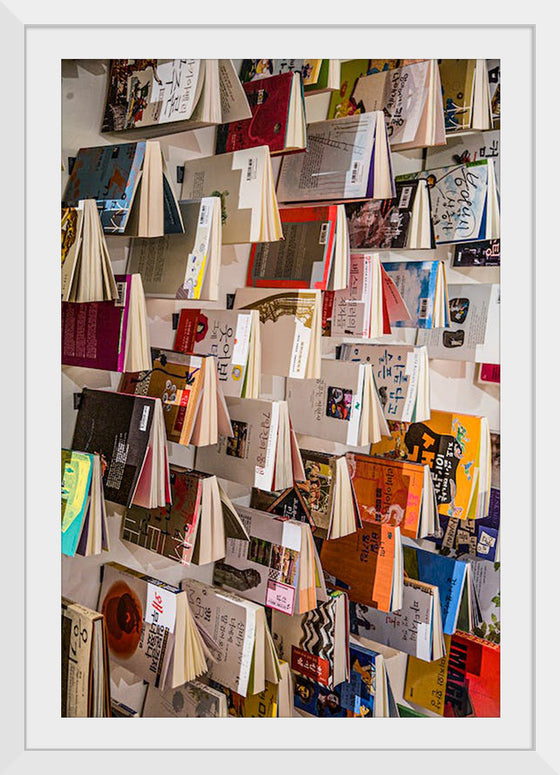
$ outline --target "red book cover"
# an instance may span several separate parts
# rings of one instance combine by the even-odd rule
[[[216,154],[225,153],[264,145],[268,145],[271,154],[284,152],[285,148],[291,90],[294,74],[289,72],[243,84],[252,113],[252,118],[218,126],[216,144]]]
[[[181,310],[179,320],[173,347],[173,350],[184,353],[192,353],[197,339],[198,325],[201,309],[194,309],[186,308]]]
[[[498,385],[500,382],[500,364],[494,364],[482,363],[480,366],[480,376],[479,378],[481,382],[497,383]]]
[[[333,205],[281,208],[279,210],[284,238],[280,241],[263,243],[253,243],[249,259],[246,283],[248,287],[270,287],[316,289],[323,290],[327,288],[336,239],[337,206]]]
[[[452,637],[449,658],[447,677],[444,716],[500,717],[500,646],[468,633],[456,631]]]

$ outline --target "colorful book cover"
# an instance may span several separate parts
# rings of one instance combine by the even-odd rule
[[[245,83],[282,74],[289,74],[296,71],[300,72],[304,86],[311,86],[316,84],[318,80],[322,64],[326,60],[318,59],[244,59],[241,64],[240,77],[241,82]]]
[[[481,267],[500,266],[500,239],[493,239],[457,244],[454,249],[452,266],[457,267]]]
[[[432,410],[430,420],[420,423],[400,423],[388,421],[392,437],[385,437],[371,446],[371,453],[397,459],[405,459],[429,465],[431,472],[439,513],[444,516],[466,519],[475,517],[477,510],[477,499],[480,467],[486,463],[480,459],[484,417]]]
[[[75,555],[83,525],[86,518],[93,466],[93,455],[66,449],[61,449],[61,519],[62,541],[62,553],[71,556]]]
[[[243,87],[251,109],[252,118],[218,126],[216,137],[216,154],[231,152],[268,144],[271,154],[281,153],[285,150],[288,125],[291,93],[294,86],[294,75],[292,71],[244,83]]]
[[[445,124],[446,132],[450,132],[470,128],[472,120],[472,110],[474,90],[476,59],[438,59],[442,89]]]
[[[280,208],[280,214],[284,239],[276,242],[254,243],[251,248],[247,274],[247,285],[257,287],[309,288],[325,290],[329,280],[336,241],[337,206],[332,205],[286,208]]]
[[[427,261],[382,262],[382,266],[396,286],[403,299],[411,317],[407,320],[402,320],[391,322],[397,327],[432,328],[432,322],[434,315],[434,307],[436,296],[437,279],[440,261]]]
[[[225,695],[227,706],[227,712],[230,717],[241,718],[276,718],[278,715],[278,684],[266,681],[265,689],[259,693],[242,696],[231,689],[223,686],[214,681],[210,681],[213,687],[220,690]]]
[[[146,457],[154,414],[154,399],[149,397],[128,395],[111,391],[95,390],[84,388],[81,395],[72,444],[71,448],[99,454],[101,458],[105,499],[123,505],[130,506]]]
[[[393,199],[376,200],[348,203],[345,206],[348,222],[351,249],[398,249],[406,247],[414,202],[419,182],[418,180],[409,180],[405,181],[395,181],[396,195]]]
[[[439,587],[443,632],[450,635],[455,632],[457,620],[462,599],[467,572],[468,563],[443,556],[435,552],[404,546],[403,552],[405,572],[408,577]]]
[[[445,706],[446,684],[451,640],[451,636],[444,634],[445,649],[446,653],[441,659],[428,662],[413,656],[408,656],[403,700],[426,709],[440,716],[444,716]]]
[[[424,482],[424,466],[406,461],[394,460],[348,452],[346,457],[358,509],[363,523],[387,524],[400,527],[401,535],[417,539],[419,530]]]
[[[170,467],[171,503],[164,508],[149,509],[133,505],[125,512],[122,520],[121,535],[122,539],[185,565],[190,565],[194,549],[199,523],[202,492],[202,479],[210,476],[192,470]]]
[[[61,324],[62,346],[62,364],[118,372],[123,372],[126,346],[131,288],[131,275],[115,275],[118,294],[118,298],[114,300],[76,303],[72,302],[62,302],[62,319]]]
[[[384,611],[391,611],[395,549],[395,542],[401,538],[397,528],[383,524],[366,523],[354,533],[343,537],[323,541],[320,553],[320,557],[323,570],[335,579],[328,582],[331,586],[347,592],[349,600],[369,606],[374,606]]]
[[[446,682],[445,701],[445,716],[460,717],[470,716],[479,717],[500,717],[500,646],[470,634],[457,631],[451,640]]]
[[[357,105],[352,97],[355,86],[358,78],[368,73],[370,62],[368,59],[357,59],[341,62],[340,69],[340,89],[333,92],[330,100],[327,119],[337,119],[352,115],[355,113],[364,112],[364,108]]]

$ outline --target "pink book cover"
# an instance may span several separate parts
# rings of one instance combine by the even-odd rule
[[[116,300],[96,302],[62,302],[62,364],[66,365],[120,372],[124,371],[124,362],[131,287],[131,275],[115,275],[119,295]]]

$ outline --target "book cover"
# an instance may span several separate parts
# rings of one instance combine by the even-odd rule
[[[483,267],[500,266],[500,239],[492,239],[458,244],[454,247],[452,266],[457,267]]]
[[[276,242],[256,243],[251,246],[247,275],[247,285],[256,287],[309,288],[326,290],[332,266],[336,236],[337,207],[332,205],[285,208],[279,209],[284,239]]]
[[[227,710],[227,715],[236,718],[276,718],[278,715],[278,699],[279,685],[266,680],[265,689],[259,693],[243,696],[232,690],[226,687],[222,687],[218,682],[212,682],[214,686],[222,691],[226,698]]]
[[[226,699],[224,693],[199,681],[194,680],[181,686],[163,691],[156,689],[149,684],[142,712],[142,717],[146,718],[214,718],[226,716]]]
[[[438,59],[441,81],[446,132],[450,132],[467,129],[471,126],[473,101],[476,59]]]
[[[311,516],[306,500],[307,492],[306,494],[302,483],[298,482],[292,488],[271,492],[252,488],[251,494],[250,507],[261,511],[265,511],[274,515],[288,519],[293,519],[300,522],[307,522],[314,531],[316,527]]]
[[[419,182],[418,180],[395,181],[396,195],[393,199],[373,200],[368,200],[361,202],[346,203],[345,207],[347,215],[351,249],[398,249],[405,248],[407,244],[408,232],[411,221],[414,202]]]
[[[497,187],[500,188],[500,133],[497,129],[477,132],[471,132],[448,136],[446,145],[427,148],[425,168],[429,170],[455,165],[478,161],[482,159],[492,159],[495,173]]]
[[[445,695],[445,716],[458,717],[468,716],[481,717],[500,717],[500,646],[473,635],[457,631],[451,640]]]
[[[407,320],[392,321],[392,325],[397,327],[432,328],[432,322],[434,315],[434,310],[438,269],[438,260],[427,261],[382,262],[382,266],[396,286],[403,299],[411,317]]]
[[[126,506],[131,504],[146,456],[154,413],[154,399],[149,397],[128,395],[120,393],[84,388],[81,395],[72,444],[72,449],[99,454],[101,459],[105,499]]]
[[[122,372],[124,363],[131,291],[131,274],[115,276],[118,293],[118,297],[115,301],[76,302],[62,302],[62,317],[61,324],[62,352],[61,359],[63,365],[100,369],[109,371]]]
[[[332,93],[328,110],[327,119],[337,119],[352,115],[356,113],[365,112],[365,109],[357,104],[353,98],[353,94],[356,83],[359,77],[367,74],[370,66],[370,60],[366,59],[354,59],[341,62],[340,69],[340,88]]]
[[[171,502],[164,508],[149,509],[134,505],[127,509],[122,519],[121,539],[185,565],[190,565],[199,524],[202,492],[202,479],[210,476],[191,470],[170,466]]]
[[[93,466],[93,455],[66,449],[61,449],[61,513],[62,553],[74,557],[87,512]]]
[[[300,72],[304,86],[316,84],[318,80],[321,66],[325,60],[317,59],[286,59],[244,59],[241,64],[240,79],[242,83],[246,83],[283,74],[289,74],[293,72]]]
[[[287,72],[247,82],[243,85],[251,110],[252,118],[218,126],[216,137],[216,155],[266,145],[270,148],[270,154],[281,153],[285,150],[291,94],[294,80],[294,72]]]
[[[408,656],[404,690],[403,695],[404,700],[431,711],[440,716],[444,716],[447,673],[449,659],[451,636],[445,634],[444,638],[445,646],[445,654],[442,658],[429,662],[413,656]]]
[[[383,437],[380,442],[371,445],[371,453],[397,459],[407,459],[429,465],[431,472],[439,513],[444,516],[468,519],[476,512],[476,505],[480,467],[486,463],[480,459],[482,435],[482,417],[432,410],[430,420],[420,423],[398,423],[389,421],[390,437]]]

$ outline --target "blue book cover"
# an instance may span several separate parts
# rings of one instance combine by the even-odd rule
[[[93,468],[93,455],[66,449],[61,449],[61,523],[62,554],[73,557],[76,553],[83,525],[86,519]]]
[[[467,563],[426,550],[417,549],[409,546],[403,546],[405,570],[409,577],[437,586],[439,590],[443,630],[444,634],[452,635],[455,631],[467,572]]]
[[[397,327],[432,328],[439,261],[424,261],[382,262],[383,268],[396,285],[406,305],[411,316],[409,320],[398,321],[391,324]],[[445,325],[449,325],[448,319]]]

